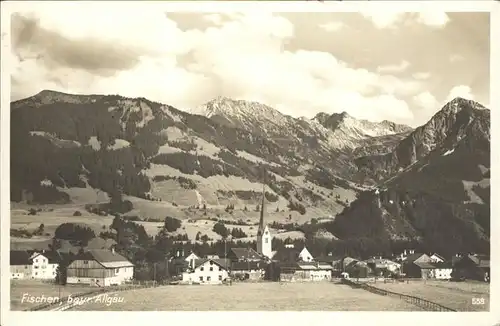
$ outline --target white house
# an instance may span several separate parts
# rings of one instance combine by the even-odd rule
[[[35,253],[31,256],[32,264],[32,278],[37,279],[55,279],[57,271],[60,261],[61,257],[56,254],[58,253],[52,252],[47,252],[43,251],[42,253]]]
[[[306,262],[310,262],[314,261],[314,259],[313,257],[307,249],[305,246],[299,254],[299,260]]]
[[[220,284],[229,277],[228,271],[226,267],[222,264],[212,259],[206,258],[205,259],[193,260],[192,264],[188,270],[182,274],[182,282],[184,283],[215,284]]]
[[[435,253],[431,255],[430,258],[432,262],[443,262],[445,261],[444,258],[436,253]]]
[[[195,253],[191,252],[188,256],[183,259],[191,266],[193,262],[194,261],[200,259],[200,257],[198,257]]]
[[[442,280],[450,280],[453,269],[450,263],[442,262],[437,262],[432,264],[434,266],[433,275],[434,278]]]
[[[77,256],[67,268],[67,284],[87,284],[100,287],[114,285],[120,285],[132,279],[134,274],[134,265],[124,257],[113,250],[91,250]]]

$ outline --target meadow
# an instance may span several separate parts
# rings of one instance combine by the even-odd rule
[[[421,311],[420,308],[395,298],[380,296],[361,289],[354,289],[348,286],[331,282],[309,283],[233,283],[233,285],[165,286],[161,287],[120,292],[116,295],[124,299],[122,303],[117,303],[107,306],[101,303],[88,303],[72,308],[72,310],[83,311],[191,311],[210,311],[214,310],[237,311]]]
[[[427,281],[419,280],[413,280],[408,283],[386,283],[380,282],[374,283],[370,283],[370,285],[389,291],[404,294],[411,295],[437,303],[458,311],[489,311],[490,291],[490,287],[488,283],[472,281],[462,282],[436,281],[438,280]],[[472,304],[472,298],[484,299],[484,304]]]

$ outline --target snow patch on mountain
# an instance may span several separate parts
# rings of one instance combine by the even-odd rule
[[[110,150],[118,150],[124,148],[126,148],[130,146],[130,143],[127,141],[123,139],[115,139],[113,145],[108,145],[107,149]]]
[[[101,148],[101,143],[98,139],[97,136],[91,136],[89,139],[88,143],[94,150],[99,151]]]

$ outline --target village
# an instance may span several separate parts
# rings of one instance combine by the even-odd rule
[[[173,250],[164,260],[167,284],[220,284],[244,281],[249,282],[267,281],[284,282],[308,282],[331,281],[335,279],[375,279],[391,280],[430,279],[454,281],[473,280],[490,282],[490,260],[488,256],[472,253],[457,253],[454,257],[445,258],[436,253],[415,252],[412,248],[388,257],[376,256],[364,260],[354,257],[329,254],[313,257],[306,246],[297,247],[293,244],[288,244],[277,250],[273,250],[272,243],[273,235],[264,220],[264,205],[262,205],[260,217],[256,248],[230,248],[225,250],[224,256],[212,255],[201,256],[194,252],[185,252],[182,248]],[[82,250],[76,254],[65,252],[61,250],[10,250],[10,280],[37,280],[59,284],[70,284],[87,285],[91,287],[103,287],[121,285],[134,282],[134,264],[113,248]]]

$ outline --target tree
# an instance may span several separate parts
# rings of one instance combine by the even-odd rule
[[[180,220],[172,217],[167,216],[165,219],[164,225],[165,229],[169,232],[174,232],[181,227],[182,224]]]
[[[277,207],[276,210],[276,212],[279,212],[279,207]]]
[[[229,231],[222,222],[216,222],[213,227],[213,231],[221,236],[221,237],[226,238],[230,233]]]
[[[63,259],[58,265],[57,269],[56,270],[56,275],[55,282],[58,284],[62,285],[66,285],[67,281],[67,271],[68,263],[67,259]]]
[[[201,233],[199,230],[196,235],[195,240],[198,241],[200,240]]]
[[[260,206],[261,205],[257,204],[255,210],[257,212],[261,211],[260,210]]]
[[[59,225],[55,231],[54,237],[57,239],[61,239],[68,240],[76,242],[80,245],[85,246],[88,244],[88,241],[96,237],[94,231],[87,227],[83,227],[79,225],[72,223],[64,223]]]

